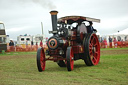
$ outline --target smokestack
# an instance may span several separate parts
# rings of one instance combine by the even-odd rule
[[[57,31],[57,15],[58,11],[51,11],[50,14],[51,14],[52,24],[53,31]]]

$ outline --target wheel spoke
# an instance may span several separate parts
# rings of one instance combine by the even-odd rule
[[[89,45],[89,49],[93,50],[92,49],[92,46],[94,45],[90,44]]]
[[[89,47],[89,50],[92,50],[92,47]]]
[[[45,67],[44,55],[42,50],[41,52],[41,57],[40,55],[41,60],[40,58],[41,62],[41,65],[43,71]]]
[[[92,44],[94,40],[94,37],[92,37],[91,42]]]
[[[92,47],[93,46],[91,42],[89,45],[89,47]]]
[[[42,57],[40,57],[40,61],[42,61]]]
[[[93,55],[93,52],[91,51],[90,50],[90,55],[94,56]]]
[[[95,47],[99,44],[95,43],[94,46]]]
[[[95,54],[98,54],[98,52],[95,52]]]
[[[43,55],[42,50],[40,56],[40,61],[43,61]]]
[[[96,63],[96,59],[97,60],[94,56],[93,59],[94,59],[94,63]]]

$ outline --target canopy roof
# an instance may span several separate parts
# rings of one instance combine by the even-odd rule
[[[87,17],[79,16],[64,16],[66,17],[62,17],[58,19],[58,23],[64,23],[71,24],[75,22],[79,22],[88,21],[96,22],[100,23],[100,19],[91,18]]]

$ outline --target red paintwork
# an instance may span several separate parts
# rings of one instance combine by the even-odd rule
[[[42,53],[41,51],[40,54],[41,58],[40,56],[40,62],[42,70],[43,72],[45,69],[45,60],[46,62],[45,57],[44,49],[41,49]]]
[[[48,45],[52,48],[55,48],[57,45],[58,44],[56,39],[50,39],[48,43],[50,44]],[[55,40],[55,45],[53,46],[49,43],[53,40],[54,42]]]
[[[84,53],[84,50],[82,49],[84,49],[82,45],[75,45],[77,46],[72,46],[74,54],[83,53]]]
[[[62,37],[62,39],[64,43],[62,47],[65,48],[67,48],[69,45],[68,39],[67,41],[66,39]]]
[[[46,59],[46,60],[50,60],[56,62],[59,60],[66,60],[66,58],[64,58],[61,56],[55,55],[57,56],[50,56],[47,58]]]
[[[70,53],[70,60],[71,70],[73,70],[74,66],[74,58],[73,60],[74,56],[74,53],[73,48],[71,48]]]
[[[72,30],[71,40],[76,40],[77,30],[75,29]]]
[[[84,53],[84,52],[83,48],[84,49],[83,45],[78,45],[78,43],[76,41],[77,37],[76,39],[77,35],[76,37],[77,33],[77,30],[76,29],[72,29],[72,34],[70,38],[69,39],[71,40],[67,40],[63,37],[61,38],[63,42],[63,46],[60,47],[54,50],[49,50],[51,56],[46,59],[47,60],[55,61],[55,62],[59,60],[66,60],[66,59],[59,55],[59,52],[62,48],[66,50],[63,50],[66,52],[67,47],[70,46],[71,46],[74,54]],[[80,39],[82,39],[83,41],[84,35],[82,31],[80,33]],[[52,40],[48,41],[50,42]],[[51,43],[49,43],[49,44],[50,44]]]
[[[66,60],[66,59],[59,55],[59,50],[61,50],[61,48],[59,48],[55,50],[49,50],[51,57],[50,55],[47,59],[46,57],[46,60],[50,60],[56,62],[59,60]]]
[[[100,59],[100,50],[99,46],[100,48],[99,44],[100,45],[97,37],[96,34],[93,34],[91,37],[89,45],[89,51],[91,60],[93,64],[93,65],[97,65]]]

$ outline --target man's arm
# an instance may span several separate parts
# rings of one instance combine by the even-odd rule
[[[93,28],[93,31],[97,32],[97,30]]]

